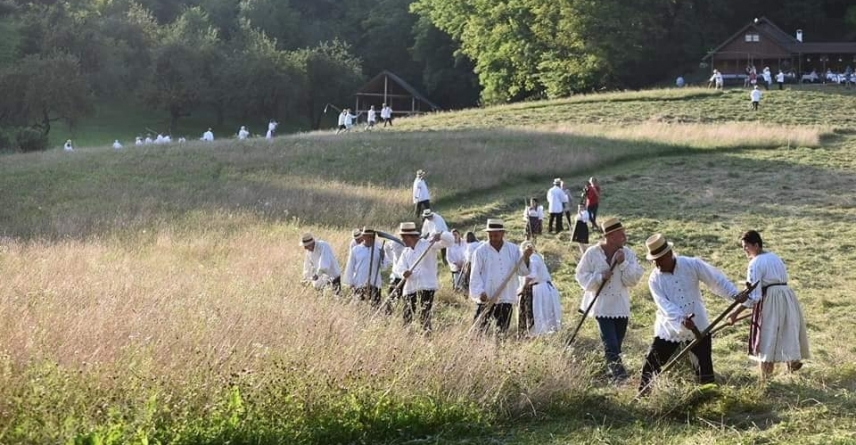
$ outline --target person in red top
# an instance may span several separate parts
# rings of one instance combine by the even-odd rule
[[[585,188],[586,208],[589,213],[591,223],[594,230],[599,230],[596,219],[598,209],[601,190],[599,184],[595,177],[591,177]]]

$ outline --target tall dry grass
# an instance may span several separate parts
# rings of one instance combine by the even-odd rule
[[[200,418],[232,387],[241,389],[250,410],[263,411],[281,390],[291,398],[275,400],[286,411],[294,409],[312,427],[311,412],[323,417],[325,406],[349,393],[363,395],[355,403],[370,412],[395,409],[373,404],[384,398],[403,401],[425,398],[441,408],[452,410],[461,404],[479,412],[482,419],[524,415],[582,396],[591,379],[591,369],[581,364],[571,368],[561,354],[545,353],[556,346],[551,342],[520,343],[468,336],[469,316],[444,324],[430,338],[402,326],[400,315],[380,317],[362,304],[321,295],[297,284],[303,251],[297,246],[299,226],[249,225],[240,233],[205,232],[192,236],[161,232],[151,237],[57,242],[6,242],[0,261],[0,272],[5,277],[0,286],[0,367],[10,371],[0,373],[0,431],[21,426],[23,421],[61,422],[69,415],[77,426],[65,428],[65,441],[111,419],[108,413],[119,409],[129,426],[154,429],[143,414],[135,411],[150,400],[192,400]],[[348,243],[348,234],[320,230],[316,235],[329,240],[340,253]],[[62,375],[61,389],[53,395],[34,392],[34,387]],[[169,406],[157,405],[155,418],[170,418]],[[53,408],[28,406],[43,397],[51,401]],[[284,437],[304,431],[304,427],[282,428]],[[266,417],[276,412],[246,412],[245,417]],[[81,408],[81,398],[90,400],[92,408]],[[446,421],[468,421],[451,415]]]

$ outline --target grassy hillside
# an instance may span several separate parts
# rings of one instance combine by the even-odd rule
[[[854,124],[827,109],[856,109],[856,96],[792,91],[770,93],[758,114],[749,114],[742,93],[672,90],[575,98],[397,120],[395,130],[339,135],[321,132],[243,143],[228,141],[113,151],[105,147],[0,157],[0,274],[0,443],[496,443],[519,444],[600,443],[854,443],[856,424],[850,414],[856,407],[856,348],[849,342],[856,332],[850,323],[856,209]],[[645,237],[659,230],[668,236],[681,254],[702,256],[741,283],[747,264],[736,237],[749,227],[761,230],[770,249],[784,258],[808,319],[813,358],[796,376],[779,372],[767,385],[758,386],[755,369],[745,356],[746,326],[731,328],[714,340],[714,361],[720,388],[700,394],[684,369],[664,377],[650,398],[635,403],[633,384],[614,388],[603,379],[597,329],[588,321],[573,351],[564,351],[561,335],[529,342],[468,336],[472,304],[452,293],[444,270],[432,337],[401,326],[400,311],[388,318],[348,299],[337,300],[298,285],[303,256],[296,240],[307,229],[332,243],[342,262],[351,227],[369,225],[392,232],[399,221],[411,219],[410,184],[417,168],[426,168],[437,209],[454,227],[480,229],[488,215],[506,218],[513,242],[522,239],[521,209],[526,196],[543,196],[555,175],[577,185],[593,174],[605,187],[600,219],[619,215],[628,227],[629,245],[642,257]],[[575,326],[580,292],[572,277],[578,256],[566,233],[537,240],[562,296],[567,330]],[[654,306],[643,283],[633,289],[633,316],[624,350],[629,370],[639,370],[652,333]],[[710,110],[716,120],[662,118],[697,108]],[[727,303],[707,294],[709,312],[717,314]],[[800,102],[819,112],[774,111]]]

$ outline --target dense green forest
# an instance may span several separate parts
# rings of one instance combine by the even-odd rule
[[[90,114],[97,103],[122,101],[162,114],[170,131],[175,131],[182,119],[199,112],[211,113],[221,124],[225,119],[270,118],[296,123],[290,127],[318,128],[326,103],[349,104],[356,87],[385,68],[401,76],[442,107],[451,108],[565,95],[603,89],[639,88],[696,68],[702,55],[753,17],[767,16],[787,31],[802,27],[810,40],[853,38],[856,27],[856,8],[847,0],[635,0],[172,0],[0,0],[0,146],[27,150],[43,147],[54,122],[61,121],[70,126]]]

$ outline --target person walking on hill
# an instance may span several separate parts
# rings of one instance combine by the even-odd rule
[[[762,96],[762,93],[756,84],[750,93],[751,106],[754,111],[758,111],[760,101]]]
[[[326,287],[331,287],[335,295],[339,295],[341,288],[341,272],[339,264],[331,247],[327,242],[317,239],[310,233],[307,233],[303,235],[299,244],[305,249],[303,272],[303,281],[312,285],[315,289],[322,290]]]
[[[750,293],[747,302],[729,315],[729,323],[734,324],[742,311],[748,307],[753,309],[750,327],[749,344],[749,355],[759,363],[761,380],[766,380],[773,372],[775,363],[786,363],[790,372],[798,371],[802,366],[802,360],[810,358],[810,354],[805,321],[802,309],[793,290],[788,285],[788,274],[784,262],[774,253],[764,250],[762,237],[755,229],[744,233],[741,237],[742,247],[749,260],[746,282],[752,283],[759,282],[759,286]]]
[[[341,133],[342,132],[347,130],[346,121],[346,117],[348,114],[347,109],[342,109],[338,117],[338,124],[336,133],[337,135]]]
[[[564,203],[570,200],[560,187],[561,183],[561,178],[555,178],[553,181],[553,187],[550,188],[547,193],[548,209],[549,213],[548,232],[559,234],[563,229],[562,219],[564,210]],[[555,223],[555,232],[553,232],[554,228]]]
[[[416,217],[419,218],[423,217],[423,211],[430,208],[430,195],[425,178],[426,172],[420,169],[416,173],[416,177],[414,180],[412,189],[413,201],[415,208]]]
[[[569,188],[566,184],[565,181],[561,181],[560,187],[567,197],[567,201],[563,203],[564,213],[568,223],[569,231],[573,226],[572,218],[573,208],[573,198],[572,193]]]
[[[207,128],[209,129],[205,132],[204,132],[202,137],[201,140],[206,142],[210,142],[214,141],[214,135],[211,128]],[[162,140],[162,136],[158,135],[159,140]]]
[[[575,224],[572,235],[572,242],[576,242],[579,244],[580,254],[584,254],[589,245],[589,230],[588,226],[589,220],[589,215],[583,204],[578,204],[578,211]]]
[[[72,144],[72,142],[70,139],[66,141],[63,147],[63,150],[67,152],[75,151],[74,150],[74,148]]]
[[[239,140],[245,140],[249,137],[250,133],[247,130],[245,126],[242,126],[237,134]]]
[[[436,233],[440,233],[449,231],[448,226],[443,217],[429,209],[425,209],[422,214],[423,220],[421,232],[423,238],[427,238]],[[441,261],[445,264],[447,264],[446,255],[446,249],[444,246],[440,251]]]
[[[505,229],[503,220],[498,219],[488,219],[484,230],[488,235],[489,241],[476,248],[473,254],[470,273],[469,292],[470,297],[477,305],[474,320],[484,333],[493,320],[500,335],[506,333],[510,325],[513,306],[518,301],[516,287],[510,284],[508,279],[515,275],[524,277],[530,273],[529,261],[534,249],[524,250],[522,254],[514,244],[504,240]]]
[[[785,80],[785,76],[781,69],[779,71],[776,76],[776,81],[778,85],[778,90],[783,90],[783,88]]]
[[[644,274],[644,270],[638,262],[634,251],[626,246],[627,239],[623,225],[617,218],[610,218],[603,222],[602,230],[604,238],[601,242],[588,248],[578,263],[575,273],[576,280],[584,292],[579,309],[584,312],[593,304],[587,315],[594,318],[597,322],[604,350],[608,373],[611,378],[618,382],[626,380],[628,375],[621,358],[623,341],[627,330],[631,307],[629,289],[637,285]]]
[[[656,269],[651,272],[648,282],[650,291],[657,308],[654,330],[654,339],[649,349],[642,371],[639,389],[641,395],[650,391],[650,382],[653,377],[677,350],[681,342],[696,340],[696,332],[704,331],[709,326],[708,315],[702,299],[699,284],[704,283],[712,293],[726,299],[742,303],[747,298],[743,295],[737,301],[738,290],[723,273],[701,259],[674,255],[673,246],[662,234],[655,234],[646,240],[647,254],[646,258],[655,263]],[[707,335],[691,350],[697,360],[694,366],[698,382],[702,384],[715,383],[712,359],[711,337]]]

